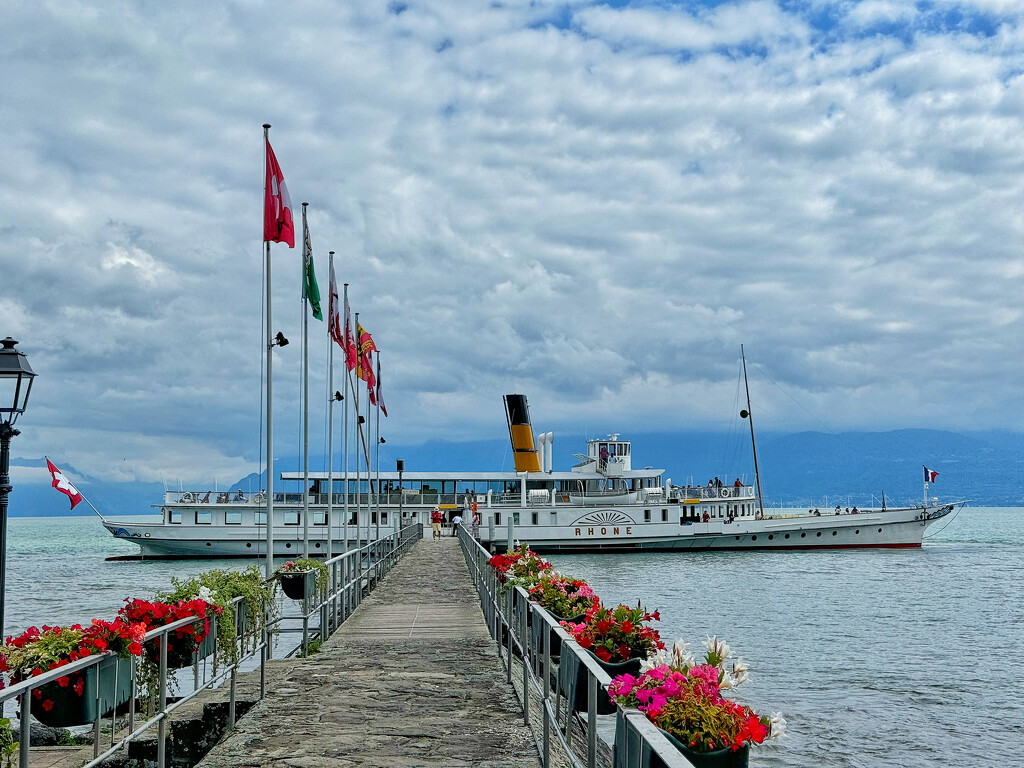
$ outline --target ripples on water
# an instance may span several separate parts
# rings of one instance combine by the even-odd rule
[[[751,664],[752,677],[739,691],[741,700],[764,712],[782,710],[788,721],[788,737],[779,745],[756,749],[751,762],[757,766],[840,766],[902,768],[1021,765],[1020,747],[1024,742],[1024,675],[1018,656],[1024,640],[1024,532],[1024,509],[966,509],[917,550],[874,550],[553,556],[559,570],[588,579],[607,602],[641,602],[662,614],[661,632],[668,643],[680,636],[698,648],[704,636],[718,634]],[[242,568],[246,560],[106,562],[106,556],[134,553],[135,546],[111,538],[95,518],[14,518],[9,521],[6,634],[10,635],[32,624],[63,624],[113,616],[126,597],[150,597],[171,579],[216,567]]]

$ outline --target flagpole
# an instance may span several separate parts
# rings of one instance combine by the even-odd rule
[[[360,517],[361,509],[361,464],[357,454],[356,471],[356,546],[358,550],[360,545],[361,525]],[[360,420],[359,405],[359,396],[358,389],[353,382],[354,396],[354,403],[356,418],[356,428],[359,435],[362,436],[362,424]],[[359,313],[355,313],[355,325],[357,337],[357,361],[359,360],[360,355],[358,333],[359,324],[358,323]]]
[[[343,449],[344,459],[344,512],[343,537],[344,551],[347,552],[349,548],[348,527],[350,518],[349,503],[349,408],[351,397],[350,372],[348,366],[348,334],[349,330],[348,311],[348,301],[347,296],[348,284],[344,283],[344,297],[343,310],[346,314],[345,321],[345,358],[346,398],[344,408],[344,445]]]
[[[377,516],[376,518],[375,539],[380,540],[380,501],[381,489],[379,472],[380,452],[380,436],[379,432],[380,426],[380,402],[378,396],[376,407],[376,430],[377,434],[376,447],[376,467],[377,489],[376,510]],[[380,353],[377,349],[376,362],[377,381],[379,381],[380,361]]]
[[[333,375],[333,341],[331,334],[335,321],[334,317],[329,317],[328,348],[328,488],[327,521],[327,549],[326,556],[329,561],[333,556],[333,423],[334,392]],[[329,273],[331,277],[330,294],[330,301],[334,302],[335,311],[337,311],[333,264],[334,251],[329,251]]]
[[[302,202],[304,257],[301,263],[302,275],[301,282],[303,286],[301,302],[302,306],[302,335],[303,357],[302,379],[303,385],[302,397],[303,411],[303,487],[302,491],[303,507],[303,530],[304,558],[310,558],[309,541],[309,467],[308,410],[308,315],[306,304],[310,299],[307,295],[308,291],[306,286],[308,265],[305,260],[310,257],[306,252],[306,245],[309,241],[308,237],[307,210],[308,203]]]
[[[266,538],[267,545],[266,576],[268,580],[273,576],[274,535],[273,528],[274,506],[274,466],[273,443],[272,374],[272,365],[271,272],[271,254],[270,241],[265,239],[266,303],[266,362],[265,369],[267,398],[266,411],[267,489]],[[268,132],[271,124],[263,124],[265,147],[269,144]],[[266,178],[269,174],[269,167],[265,174],[264,201],[267,195]]]

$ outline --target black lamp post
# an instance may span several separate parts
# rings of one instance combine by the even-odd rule
[[[14,349],[17,343],[14,339],[8,337],[0,341],[0,437],[0,643],[4,636],[6,555],[8,494],[12,490],[9,474],[9,451],[11,438],[21,433],[13,427],[18,417],[25,410],[35,374],[30,367],[24,354]]]

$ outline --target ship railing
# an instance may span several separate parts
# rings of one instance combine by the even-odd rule
[[[325,583],[305,592],[301,600],[299,614],[274,618],[268,622],[274,631],[282,634],[301,633],[301,641],[292,653],[308,656],[311,642],[323,642],[347,619],[364,598],[395,565],[414,543],[422,538],[423,526],[420,522],[403,526],[397,518],[392,529],[378,538],[353,547],[347,551],[323,561],[328,573]]]
[[[507,590],[498,580],[496,572],[487,564],[491,554],[463,527],[459,528],[459,541],[491,635],[497,643],[497,652],[505,669],[506,680],[514,689],[522,710],[522,716],[533,734],[545,768],[567,762],[575,768],[595,768],[603,759],[599,747],[599,700],[607,701],[606,690],[612,679],[591,654],[581,648],[561,626],[558,619],[529,598],[528,592],[518,586]],[[691,764],[640,711],[615,705],[615,724],[612,751],[614,768],[638,768],[650,764],[651,756],[656,755],[667,768],[694,768]],[[552,641],[557,638],[562,644],[557,668],[552,655]],[[574,722],[579,722],[582,732],[574,732]],[[509,540],[511,545],[513,527],[509,525]],[[581,737],[586,743],[576,744]]]
[[[734,499],[747,500],[755,498],[755,488],[751,486],[724,485],[720,487],[711,486],[707,487],[673,487],[669,493],[669,498],[674,498],[681,501],[730,500]]]
[[[153,690],[145,690],[139,678],[137,657],[123,659],[111,652],[88,656],[0,689],[0,709],[5,701],[17,698],[20,702],[20,722],[18,739],[18,767],[29,768],[31,704],[35,693],[48,684],[59,685],[58,680],[76,673],[94,677],[89,689],[95,691],[93,730],[93,759],[82,768],[96,767],[156,726],[157,732],[157,768],[166,768],[167,723],[171,714],[203,691],[225,684],[229,684],[228,723],[236,723],[236,680],[241,664],[259,655],[260,699],[266,694],[265,664],[269,648],[267,627],[261,627],[258,639],[254,633],[245,635],[244,598],[238,597],[231,603],[232,619],[239,628],[237,661],[214,666],[213,674],[200,680],[200,664],[210,657],[217,658],[216,615],[210,618],[210,643],[201,643],[193,659],[193,690],[185,695],[169,698],[171,679],[184,670],[168,670],[168,634],[192,626],[203,627],[204,617],[187,617],[146,632],[143,641],[143,653],[159,653],[158,673]],[[152,702],[152,717],[140,724],[136,724],[137,704],[143,694]],[[127,733],[118,740],[117,714],[127,705]],[[104,751],[101,724],[110,715],[110,743]],[[59,687],[60,691],[72,692],[70,687]],[[39,693],[40,706],[44,699]]]

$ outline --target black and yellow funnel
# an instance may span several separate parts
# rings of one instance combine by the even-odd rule
[[[515,468],[517,472],[541,472],[542,470],[533,435],[526,396],[518,394],[509,394],[504,396],[506,412],[511,442],[514,453]]]

